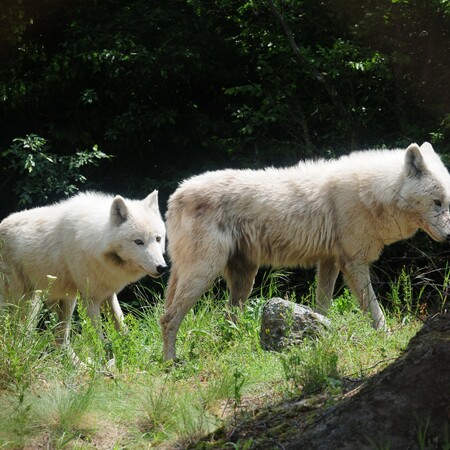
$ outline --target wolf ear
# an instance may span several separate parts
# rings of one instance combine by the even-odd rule
[[[432,146],[429,142],[425,142],[420,146],[420,150],[423,152],[431,153],[435,153],[435,152]]]
[[[111,206],[110,213],[110,218],[112,223],[119,225],[127,220],[129,212],[126,204],[124,198],[119,195],[117,195],[114,199]]]
[[[155,190],[147,196],[143,201],[146,206],[150,208],[155,210],[155,211],[159,212],[158,199],[158,192],[159,191]]]
[[[426,171],[426,167],[424,159],[421,150],[417,144],[413,143],[407,148],[405,156],[405,169],[408,176],[415,177],[419,176]]]

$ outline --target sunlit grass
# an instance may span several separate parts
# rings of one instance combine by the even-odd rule
[[[20,321],[15,311],[2,311],[0,322],[0,449],[40,446],[54,448],[142,448],[161,445],[165,448],[187,445],[224,424],[239,420],[240,414],[253,408],[272,404],[292,395],[305,395],[325,389],[332,394],[338,393],[343,379],[367,377],[389,364],[406,346],[421,325],[410,306],[408,321],[399,309],[387,314],[391,333],[378,332],[371,328],[369,318],[360,311],[351,295],[345,290],[335,301],[329,313],[331,325],[320,338],[306,340],[302,346],[279,353],[263,351],[259,345],[260,317],[265,298],[277,296],[284,274],[272,272],[247,303],[243,312],[237,312],[238,320],[234,323],[228,320],[226,312],[227,295],[218,285],[203,297],[182,323],[177,341],[178,354],[183,363],[174,365],[163,362],[159,319],[163,311],[162,299],[156,298],[155,303],[149,304],[140,292],[140,307],[126,308],[127,333],[116,332],[112,323],[103,319],[105,340],[101,340],[87,318],[80,301],[71,339],[71,351],[56,349],[52,333],[54,321],[47,321],[47,330],[37,330],[34,325]],[[398,299],[407,291],[407,287],[393,290]],[[310,295],[299,301],[309,301]],[[110,360],[114,354],[115,366]]]

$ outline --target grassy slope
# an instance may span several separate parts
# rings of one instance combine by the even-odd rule
[[[250,299],[237,325],[224,320],[225,293],[212,291],[185,320],[178,335],[178,352],[184,363],[170,368],[161,358],[162,345],[158,321],[162,311],[162,300],[154,307],[143,307],[126,317],[129,331],[125,336],[116,332],[110,323],[106,323],[107,346],[103,345],[85,319],[81,307],[72,340],[74,351],[83,363],[76,365],[68,354],[54,348],[51,328],[55,325],[50,317],[47,331],[36,331],[32,323],[18,324],[14,313],[4,313],[0,320],[0,448],[155,448],[183,448],[223,425],[233,427],[246,415],[286,398],[324,391],[329,397],[338,396],[348,378],[364,378],[381,369],[399,354],[421,325],[407,302],[404,310],[397,309],[389,318],[391,334],[374,331],[346,292],[334,302],[330,315],[332,328],[318,341],[308,341],[300,348],[292,349],[281,354],[266,352],[259,347],[259,317],[264,299],[277,294],[276,279],[262,294],[261,299]],[[108,367],[108,355],[112,349],[117,362],[113,368]]]

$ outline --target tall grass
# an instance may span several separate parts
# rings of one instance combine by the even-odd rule
[[[182,323],[177,340],[178,353],[183,363],[171,366],[162,361],[162,340],[158,323],[164,306],[158,292],[138,291],[139,307],[123,305],[127,329],[125,333],[116,331],[108,316],[103,319],[103,340],[87,318],[81,300],[77,307],[77,319],[71,337],[71,352],[56,349],[52,332],[56,324],[52,318],[39,330],[34,322],[20,320],[18,311],[14,308],[2,311],[0,317],[0,448],[44,447],[50,448],[140,448],[160,446],[167,448],[183,447],[226,423],[236,423],[244,412],[271,404],[288,396],[314,393],[326,389],[331,395],[339,392],[342,377],[366,377],[383,367],[398,355],[421,324],[416,318],[408,283],[408,273],[392,286],[392,296],[399,306],[387,315],[393,333],[380,333],[371,328],[369,318],[362,314],[350,293],[345,290],[334,302],[330,311],[331,327],[319,338],[306,340],[302,346],[279,353],[262,351],[259,342],[260,315],[266,298],[280,295],[284,273],[275,271],[268,274],[254,297],[249,300],[235,323],[229,320],[226,311],[228,297],[219,284],[207,293]],[[409,320],[402,320],[405,312],[404,297]],[[41,322],[45,316],[43,312],[36,320]],[[148,303],[147,297],[154,297],[155,301]],[[307,293],[304,300],[309,301],[311,295]]]
[[[39,312],[35,312],[36,306],[30,302],[26,302],[20,307],[11,304],[0,309],[0,389],[11,388],[16,389],[31,382],[44,371],[50,359],[52,349],[53,339],[51,327],[46,331],[38,331],[37,327],[40,316]]]

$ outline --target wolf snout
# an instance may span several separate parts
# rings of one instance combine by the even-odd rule
[[[167,271],[168,267],[167,265],[158,265],[156,268],[158,274],[161,275],[165,273]],[[450,236],[449,239],[450,241]]]

